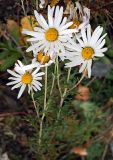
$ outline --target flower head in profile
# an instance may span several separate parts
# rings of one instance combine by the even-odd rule
[[[77,37],[78,44],[72,41],[71,40],[71,45],[67,46],[67,47],[71,48],[71,52],[67,52],[67,59],[71,60],[70,61],[70,62],[66,64],[66,67],[73,67],[79,65],[81,65],[79,72],[83,72],[86,68],[88,72],[88,76],[90,79],[91,75],[91,71],[92,61],[94,57],[103,57],[104,55],[103,53],[107,51],[107,48],[102,46],[106,45],[105,44],[105,39],[106,34],[105,33],[102,37],[101,35],[103,30],[103,27],[98,26],[91,35],[91,27],[89,24],[85,30],[84,27],[81,31],[81,33],[82,37],[80,38]]]
[[[75,5],[71,5],[70,11],[70,15],[69,20],[73,20],[73,24],[69,27],[71,28],[74,29],[72,28],[77,28],[79,30],[85,27],[89,24],[90,16],[90,9],[88,9],[88,8],[84,6],[82,7],[80,3],[78,2],[76,2],[76,7],[73,6]]]
[[[32,61],[32,64],[36,67],[40,66],[41,67],[50,66],[53,62],[54,64],[55,58],[53,57],[52,59],[48,53],[44,53],[43,50],[40,51],[36,53],[37,52],[33,51],[33,56],[34,57]]]
[[[31,69],[27,70],[29,69],[25,69],[25,67],[19,60],[18,63],[15,64],[15,66],[14,71],[10,70],[7,70],[9,74],[10,72],[11,76],[12,77],[8,77],[10,78],[8,79],[12,81],[6,84],[9,85],[15,85],[10,89],[20,88],[18,95],[17,99],[18,98],[20,98],[24,91],[27,86],[28,88],[28,92],[30,95],[30,92],[34,90],[35,91],[41,90],[42,84],[38,81],[41,80],[42,80],[42,75],[44,75],[44,72],[38,72],[40,68],[35,69],[34,71]]]
[[[65,53],[65,44],[69,43],[69,40],[72,35],[73,32],[77,32],[77,29],[69,29],[69,27],[74,23],[72,22],[67,22],[67,17],[64,17],[63,19],[63,7],[56,6],[56,8],[54,7],[50,8],[52,7],[48,6],[48,22],[46,21],[44,17],[35,10],[34,13],[37,20],[40,26],[34,28],[34,31],[23,30],[23,34],[25,34],[33,37],[26,40],[32,43],[32,45],[26,50],[27,52],[35,50],[37,52],[41,51],[39,50],[44,50],[44,53],[49,53],[50,57],[51,57],[55,54],[61,52]]]

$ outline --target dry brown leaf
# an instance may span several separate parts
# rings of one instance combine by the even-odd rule
[[[33,28],[38,26],[38,22],[37,22],[35,17],[33,16],[26,16],[22,18],[21,21],[20,33],[23,33],[21,32],[23,31],[21,30],[26,29],[30,31],[33,31]],[[21,46],[23,46],[27,44],[27,42],[28,36],[22,35],[24,34],[21,34],[20,43]]]
[[[69,0],[68,2],[64,2],[67,4],[66,8],[64,12],[65,15],[69,15],[70,13],[70,8],[71,10],[74,6],[74,4]]]
[[[81,85],[79,85],[78,88],[78,93],[75,97],[75,99],[79,100],[86,101],[90,99],[90,91],[88,87]]]
[[[52,7],[59,3],[60,0],[51,0],[51,4],[50,2],[51,7]]]
[[[23,35],[22,32],[22,28],[20,28],[20,35],[21,35],[19,44],[21,45],[19,46],[25,46],[27,43],[27,39],[28,37]]]
[[[33,16],[26,16],[22,18],[21,21],[21,25],[22,29],[26,29],[32,31],[34,27],[38,26],[38,22],[37,22],[35,17]]]
[[[87,156],[88,155],[87,148],[86,148],[82,146],[78,147],[74,147],[71,151],[71,152],[80,156]]]
[[[9,33],[10,31],[10,33],[14,31],[15,29],[17,33],[17,30],[19,33],[19,26],[16,21],[9,19],[7,19],[7,29]]]
[[[64,0],[64,3],[67,4],[72,2],[72,0]]]

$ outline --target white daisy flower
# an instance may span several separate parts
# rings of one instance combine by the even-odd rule
[[[69,20],[73,20],[73,24],[69,27],[71,28],[74,29],[72,28],[77,28],[79,30],[85,27],[89,24],[90,16],[90,9],[88,9],[88,8],[84,6],[82,7],[80,3],[78,2],[76,2],[76,7],[73,6],[75,5],[71,5],[70,12]]]
[[[65,59],[68,59],[72,62],[67,63],[66,66],[67,67],[73,67],[79,65],[81,65],[79,72],[81,73],[82,72],[87,68],[88,74],[89,79],[91,77],[91,73],[92,59],[95,57],[102,57],[105,55],[102,53],[107,51],[107,50],[106,46],[104,49],[103,47],[105,44],[105,39],[106,34],[105,33],[102,37],[101,35],[103,30],[103,27],[98,26],[91,35],[91,27],[89,24],[85,30],[84,27],[81,31],[82,38],[77,38],[79,44],[75,43],[76,42],[71,41],[71,45],[66,46],[69,48],[71,48],[71,53],[69,50],[67,53],[67,58]]]
[[[19,60],[18,63],[15,64],[15,66],[14,71],[9,70],[9,69],[7,70],[9,74],[10,73],[13,76],[8,78],[13,81],[6,84],[9,85],[15,85],[10,89],[20,88],[20,90],[18,94],[18,97],[16,98],[20,98],[24,91],[27,86],[28,88],[28,92],[30,95],[30,92],[34,90],[35,91],[41,90],[42,84],[38,81],[41,80],[42,80],[42,75],[44,75],[44,72],[38,72],[40,68],[38,68],[33,71],[32,69],[28,70],[26,70],[25,71],[24,66]]]
[[[35,50],[37,52],[41,51],[39,50],[44,50],[44,53],[49,53],[50,57],[51,57],[55,54],[60,52],[58,51],[65,53],[65,44],[68,44],[69,42],[70,37],[72,37],[72,33],[75,32],[77,32],[77,29],[69,29],[69,27],[74,23],[72,22],[68,22],[67,24],[67,19],[65,16],[63,19],[63,7],[58,7],[60,6],[50,8],[50,6],[48,6],[48,24],[42,15],[40,14],[35,10],[34,13],[37,20],[40,26],[34,28],[34,31],[23,30],[23,34],[29,35],[34,37],[32,38],[27,39],[27,41],[31,42],[32,45],[26,50],[27,52]]]

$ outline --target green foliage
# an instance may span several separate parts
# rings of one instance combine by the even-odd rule
[[[104,145],[99,143],[94,143],[88,150],[88,155],[87,160],[94,160],[99,158],[97,157],[101,157],[104,150]]]
[[[6,43],[0,43],[0,51],[1,49],[0,55],[0,59],[1,63],[0,67],[0,71],[5,71],[12,66],[13,66],[16,61],[21,57],[22,57],[22,54],[20,50],[16,47],[9,41]]]

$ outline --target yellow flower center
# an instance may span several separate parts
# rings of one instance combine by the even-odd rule
[[[73,20],[73,24],[68,28],[73,29],[75,28],[80,26],[79,25],[82,23],[77,19],[74,19],[76,20]]]
[[[58,39],[58,31],[54,28],[49,28],[45,33],[45,37],[47,41],[52,42]]]
[[[38,62],[40,62],[42,64],[48,63],[50,59],[50,55],[49,57],[48,53],[44,54],[43,53],[41,50],[39,53],[38,51],[37,57],[36,57]]]
[[[33,79],[32,75],[28,72],[27,72],[22,76],[21,81],[22,83],[27,84],[31,84],[31,83]]]
[[[85,47],[84,49],[83,47],[82,53],[82,57],[87,60],[91,59],[94,53],[94,49],[90,47]]]

